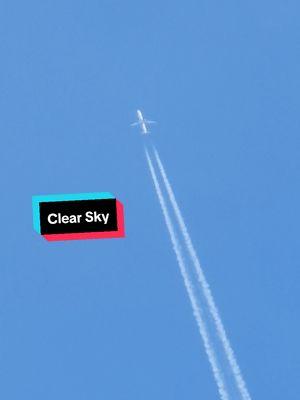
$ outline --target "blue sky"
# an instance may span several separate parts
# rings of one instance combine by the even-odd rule
[[[129,124],[134,121],[136,108],[142,108],[147,117],[158,121],[152,134],[168,172],[253,399],[291,400],[299,398],[299,256],[299,152],[300,148],[299,131],[299,4],[295,1],[259,1],[245,2],[189,1],[36,1],[0,3],[1,140],[2,212],[0,286],[0,397],[7,400],[66,399],[217,399],[217,392],[169,241],[143,154],[143,138]],[[34,232],[32,226],[31,196],[40,194],[110,191],[124,203],[127,237],[123,240],[100,240],[48,243]]]

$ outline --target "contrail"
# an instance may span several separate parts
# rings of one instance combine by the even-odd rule
[[[214,321],[217,331],[219,337],[223,346],[228,362],[230,366],[237,386],[243,400],[251,400],[251,398],[247,388],[233,350],[231,346],[214,300],[208,283],[206,279],[188,231],[173,191],[158,153],[154,145],[153,147],[156,160],[169,197],[169,199],[172,205],[187,248],[197,273],[198,279],[202,288],[205,298],[208,304],[208,307]]]
[[[192,307],[194,316],[196,320],[199,330],[199,332],[202,338],[207,356],[210,363],[214,378],[216,382],[220,396],[222,400],[230,400],[220,371],[217,362],[214,351],[211,345],[206,326],[203,319],[195,296],[193,287],[188,275],[187,271],[181,251],[170,216],[158,181],[149,153],[145,147],[145,152],[149,168],[155,189],[163,214],[177,260]]]

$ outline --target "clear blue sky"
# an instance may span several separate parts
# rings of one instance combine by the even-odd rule
[[[1,206],[0,328],[0,398],[5,400],[166,399],[218,399],[217,393],[153,189],[143,153],[143,138],[129,124],[134,121],[136,108],[142,108],[148,117],[159,122],[153,130],[153,137],[168,171],[253,399],[291,400],[300,398],[299,249],[300,158],[299,117],[300,6],[298,1],[163,1],[34,1],[0,2],[1,89],[0,94],[1,173],[2,181]],[[39,194],[112,191],[125,205],[127,239],[48,243],[34,232],[32,226],[31,196]]]

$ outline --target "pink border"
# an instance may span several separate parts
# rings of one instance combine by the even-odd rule
[[[124,216],[124,209],[123,205],[120,201],[116,200],[117,216],[117,223],[118,229],[117,231],[97,232],[70,233],[66,234],[47,234],[42,236],[48,241],[54,241],[77,240],[93,239],[116,238],[120,238],[125,237]]]

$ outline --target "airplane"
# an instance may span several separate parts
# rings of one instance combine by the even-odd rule
[[[149,134],[150,132],[147,127],[148,124],[152,124],[157,122],[156,121],[146,120],[143,116],[141,111],[139,110],[137,110],[137,115],[138,121],[131,124],[131,126],[135,126],[139,125],[141,128],[141,133],[144,134]]]

